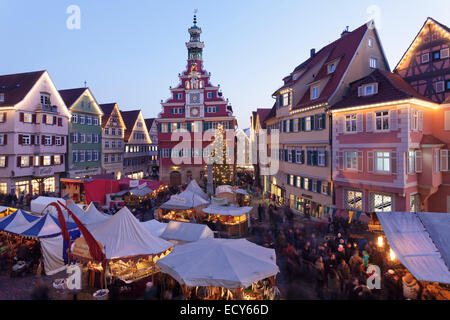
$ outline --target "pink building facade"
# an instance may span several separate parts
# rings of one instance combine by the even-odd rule
[[[14,193],[18,196],[22,194],[39,194],[45,192],[59,192],[59,179],[61,174],[65,172],[65,156],[67,147],[68,123],[70,114],[47,71],[0,76],[0,192],[7,194]]]
[[[398,75],[386,71],[376,70],[370,75],[351,84],[350,92],[331,109],[333,124],[333,147],[334,151],[333,178],[335,189],[335,201],[337,209],[346,209],[365,212],[418,211],[430,211],[447,212],[445,197],[431,201],[438,193],[447,194],[441,160],[441,155],[446,152],[447,145],[441,140],[443,134],[435,134],[443,125],[443,121],[437,126],[442,109],[438,104],[424,97],[418,93]],[[433,202],[437,201],[442,205],[436,206]],[[448,166],[448,157],[445,162]]]

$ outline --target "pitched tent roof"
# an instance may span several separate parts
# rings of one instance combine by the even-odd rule
[[[50,214],[45,214],[45,215],[32,223],[29,228],[19,234],[23,236],[44,237],[56,235],[61,233],[61,228],[58,219]],[[66,222],[68,230],[74,230],[78,228],[74,223],[70,222]]]
[[[203,212],[210,214],[228,216],[232,216],[236,217],[241,216],[248,213],[252,210],[252,207],[239,207],[231,205],[227,206],[215,205],[213,204],[203,209]]]
[[[160,208],[165,209],[173,209],[175,210],[190,209],[209,204],[209,200],[206,200],[196,193],[194,193],[189,191],[185,191],[176,195],[172,195],[169,200],[160,206]]]
[[[126,127],[124,138],[125,141],[128,141],[136,122],[140,113],[140,110],[134,110],[130,111],[120,111],[122,117]]]
[[[194,178],[187,186],[185,191],[192,192],[197,194],[206,200],[209,200],[209,197],[198,184],[196,180]]]
[[[4,93],[4,101],[0,102],[0,106],[11,106],[15,105],[23,100],[36,83],[40,78],[46,71],[42,69],[42,71],[4,75],[0,76],[0,93]]]
[[[56,213],[57,213],[56,208],[52,207],[52,206],[47,208],[47,209],[45,209],[48,205],[53,202],[57,202],[59,201],[65,205],[66,205],[66,200],[59,198],[51,197],[39,196],[39,197],[31,201],[30,208],[32,213],[40,214],[44,214],[49,212]]]
[[[40,218],[40,217],[32,215],[20,209],[15,212],[5,217],[0,219],[0,230],[8,232],[13,233],[19,234],[29,228],[32,223]]]
[[[356,106],[370,105],[370,104],[401,100],[412,98],[420,99],[431,103],[432,101],[422,96],[416,91],[404,80],[397,74],[379,69],[376,69],[369,75],[350,84],[350,90],[344,97],[331,108],[332,110]],[[358,87],[365,84],[375,83],[374,82],[378,83],[378,93],[370,96],[358,96]]]
[[[157,237],[145,228],[132,214],[126,206],[108,220],[92,231],[92,236],[106,248],[106,259],[113,259],[123,257],[131,257],[152,255],[162,253],[173,246],[171,243]]]
[[[141,222],[141,226],[142,225],[149,231],[156,236],[158,236],[158,237],[163,233],[166,228],[168,224],[169,223],[163,223],[158,221],[154,219],[144,222]]]
[[[160,268],[162,272],[170,275],[180,283],[190,287],[199,286],[210,286],[230,288],[244,288],[249,286],[255,282],[276,275],[279,271],[276,261],[275,250],[259,246],[244,239],[219,239],[207,238],[199,241],[175,247],[172,253],[157,261],[157,264]]]
[[[450,284],[450,234],[448,231],[450,228],[450,214],[446,213],[435,213],[391,212],[387,213],[377,212],[377,216],[381,224],[390,246],[400,261],[414,276],[417,280],[424,281],[437,282]]]
[[[193,242],[198,241],[202,239],[209,238],[214,238],[214,233],[207,225],[201,224],[188,223],[175,221],[170,221],[164,231],[160,236],[162,238],[168,240],[172,240],[184,242]]]
[[[96,209],[95,205],[91,202],[91,203],[86,210],[84,214],[80,219],[81,221],[90,231],[101,225],[103,223],[111,218],[111,216],[103,214]]]

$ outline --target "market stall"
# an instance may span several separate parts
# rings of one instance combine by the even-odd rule
[[[275,251],[254,244],[244,239],[233,240],[229,239],[212,239],[208,238],[181,246],[177,246],[169,256],[159,260],[156,264],[160,267],[161,271],[176,280],[182,287],[185,299],[198,299],[209,300],[232,299],[260,300],[273,298],[274,293],[275,277],[279,270],[276,261]]]
[[[19,209],[9,207],[1,206],[0,207],[0,218],[2,218],[11,214],[17,211]]]
[[[247,233],[249,227],[250,219],[249,214],[253,207],[238,207],[234,205],[223,206],[217,205],[211,205],[203,209],[203,212],[209,215],[208,220],[213,221],[220,220],[222,227],[221,231],[225,233],[231,237],[239,237]]]
[[[76,261],[87,262],[87,272],[90,286],[101,288],[115,279],[120,279],[123,283],[123,285],[133,287],[133,292],[137,293],[136,286],[142,287],[142,283],[154,278],[155,274],[159,273],[159,268],[155,267],[155,262],[162,257],[166,256],[173,248],[172,244],[155,236],[146,229],[132,214],[127,207],[124,207],[112,217],[93,230],[92,235],[103,249],[106,257],[106,273],[102,263],[98,261],[89,261],[89,254],[86,249],[87,245],[85,239],[82,237],[76,240],[72,247],[72,256]]]
[[[206,225],[200,224],[187,223],[176,221],[170,221],[164,231],[160,236],[163,239],[167,240],[172,243],[177,245],[182,244],[198,241],[202,239],[210,238],[214,238],[214,234],[212,230]]]
[[[20,209],[11,214],[0,219],[0,231],[16,234],[20,234],[31,226],[33,222],[39,219],[41,217],[32,215]]]
[[[198,184],[196,180],[194,178],[188,185],[185,190],[186,191],[197,194],[198,195],[204,199],[208,201],[209,199],[209,197]]]
[[[221,198],[226,199],[228,203],[235,204],[236,204],[236,195],[232,187],[228,185],[220,185],[222,186],[217,186],[215,192],[215,197],[217,198]]]
[[[203,215],[202,209],[206,207],[209,203],[209,200],[206,200],[196,193],[188,191],[184,191],[181,193],[173,196],[165,203],[160,206],[163,211],[158,219],[165,221],[173,221],[190,222],[193,217],[197,220],[201,220]]]

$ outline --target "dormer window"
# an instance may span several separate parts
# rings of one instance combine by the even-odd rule
[[[311,88],[311,100],[317,99],[319,96],[319,86],[317,85],[312,87]]]
[[[289,105],[290,103],[290,92],[279,95],[279,107],[284,107]]]
[[[335,67],[336,67],[335,63],[332,63],[328,65],[328,74],[330,74],[334,72],[335,71]]]
[[[374,41],[373,38],[369,38],[368,41],[368,45],[371,49],[373,46]]]
[[[358,96],[368,96],[373,95],[378,93],[378,83],[374,83],[366,85],[365,85],[358,87]]]

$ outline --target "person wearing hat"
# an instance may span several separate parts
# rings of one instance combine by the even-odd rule
[[[144,300],[158,300],[157,295],[157,289],[153,284],[152,282],[147,282],[146,284],[146,288],[144,294]]]

